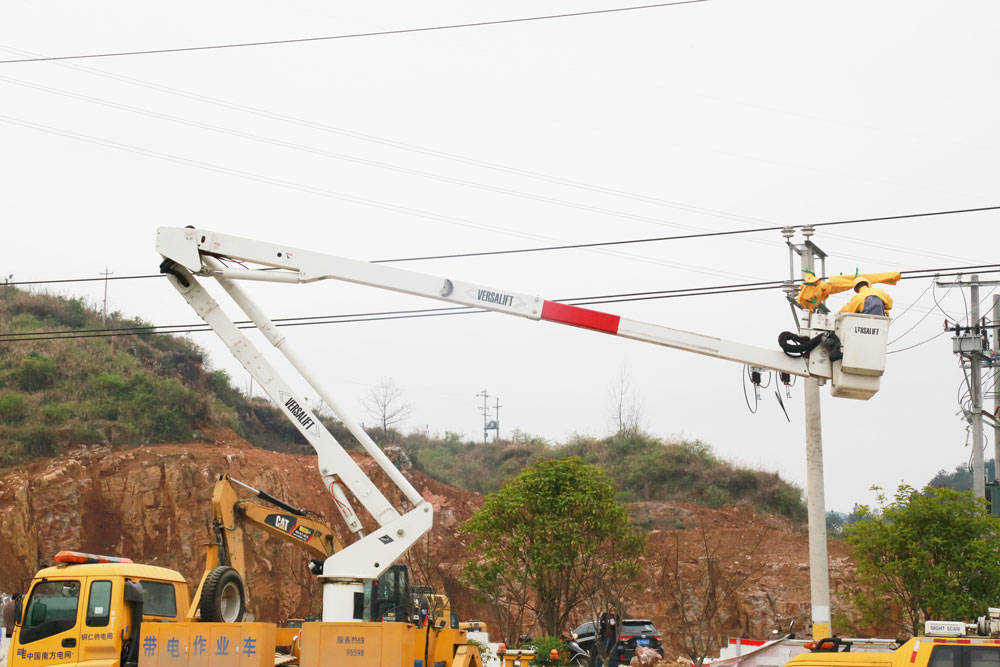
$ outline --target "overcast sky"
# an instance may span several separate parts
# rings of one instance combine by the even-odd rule
[[[546,21],[290,45],[71,61],[0,64],[0,215],[4,229],[0,271],[18,281],[154,273],[156,227],[188,224],[365,260],[609,240],[996,205],[1000,55],[995,33],[1000,7],[995,1],[711,1],[695,4]],[[801,388],[793,389],[788,424],[768,389],[755,416],[746,410],[739,365],[551,324],[489,314],[293,328],[285,331],[345,404],[362,416],[361,400],[378,378],[391,377],[415,408],[405,427],[481,438],[477,392],[500,396],[502,435],[517,430],[555,442],[612,431],[610,390],[624,368],[642,401],[644,426],[657,437],[701,439],[723,457],[805,483]],[[615,2],[259,2],[87,3],[13,0],[0,4],[0,58],[106,52],[378,31],[625,6]],[[846,511],[871,499],[870,485],[921,484],[970,458],[964,421],[955,415],[961,375],[947,334],[890,357],[880,393],[868,402],[823,397],[827,506]],[[787,278],[788,256],[778,232],[618,247],[409,263],[407,268],[558,298]],[[997,212],[822,228],[814,240],[829,253],[832,273],[943,267],[996,262]],[[616,304],[605,309],[625,316],[766,346],[794,324],[781,292],[765,292]],[[301,316],[435,306],[428,301],[330,282],[310,287],[251,285],[271,316]],[[108,307],[162,325],[197,321],[164,279],[111,282]],[[888,289],[897,303],[890,350],[915,345],[939,333],[943,319],[923,278]],[[210,333],[191,336],[244,388],[249,377]],[[101,303],[103,284],[78,282],[49,289]],[[962,319],[967,305],[960,290],[936,290],[942,310]]]

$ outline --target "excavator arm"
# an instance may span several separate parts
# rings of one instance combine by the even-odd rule
[[[267,493],[224,474],[215,484],[212,498],[214,543],[207,544],[205,570],[189,607],[188,620],[193,619],[195,612],[200,608],[202,620],[237,620],[214,618],[220,615],[211,602],[223,593],[212,589],[220,579],[217,568],[232,569],[239,575],[238,585],[242,588],[243,607],[250,601],[247,586],[244,526],[250,525],[304,550],[321,569],[324,560],[343,548],[343,544],[332,528],[320,518],[309,511],[297,508]],[[237,486],[248,490],[264,502],[238,496]]]

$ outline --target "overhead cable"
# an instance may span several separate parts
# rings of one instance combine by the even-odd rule
[[[909,350],[919,347],[939,337],[945,333],[947,333],[946,331],[942,331],[925,340],[910,346],[893,350],[887,351],[886,355],[887,354],[892,354]]]
[[[632,302],[663,299],[751,292],[783,288],[789,285],[788,281],[777,280],[761,282],[721,285],[704,287],[620,293],[558,299],[552,301],[580,306]],[[414,309],[278,318],[272,320],[278,326],[305,326],[312,325],[350,323],[485,313],[490,311],[467,306],[448,306],[434,308]],[[124,327],[78,330],[0,333],[0,342],[19,342],[33,340],[48,340],[62,338],[85,338],[124,335],[142,335],[172,333],[196,333],[210,330],[206,324],[178,324],[172,325]],[[912,275],[903,278],[924,278],[934,276],[963,275],[956,273],[942,273],[951,269],[922,269],[904,272]],[[967,267],[983,273],[1000,272],[1000,264]],[[255,328],[249,320],[235,322],[239,328]]]
[[[806,227],[821,227],[887,221],[1000,210],[999,206],[992,206],[935,211],[895,215],[791,225],[780,225],[723,231],[704,232],[656,237],[550,246],[494,251],[488,251],[377,260],[371,263],[390,262],[398,262],[483,256],[598,247],[688,239],[705,238],[774,231],[779,231],[790,228],[799,229]]]
[[[763,227],[646,238],[515,249],[470,252],[369,260],[373,264],[488,256],[587,248],[594,247],[669,241],[735,235],[785,229],[879,222],[906,219],[959,214],[995,210],[1000,210],[999,206],[994,206],[947,210],[885,216],[768,227]],[[164,277],[161,274],[126,275],[128,276],[75,278],[26,281],[10,281],[2,284],[17,286],[21,285],[139,279]],[[902,274],[955,271],[994,267],[994,264],[943,267],[939,269],[917,269],[902,271]]]
[[[332,35],[232,43],[213,44],[196,46],[153,49],[25,58],[0,60],[0,64],[7,64],[75,60],[202,51],[294,44],[427,32],[549,20],[652,9],[680,5],[701,3],[709,0],[677,0],[669,2],[554,14],[432,26],[428,26]]]
[[[489,311],[468,306],[451,306],[446,307],[353,313],[349,314],[275,318],[271,319],[277,326],[297,326],[405,319],[424,317],[485,313]],[[46,340],[60,338],[80,338],[122,335],[170,333],[190,333],[210,330],[206,324],[195,323],[173,325],[145,326],[30,332],[0,333],[0,342],[32,340]],[[557,299],[553,301],[575,305],[592,305],[645,300],[734,293],[770,289],[780,286],[780,284],[725,285],[712,288],[695,288],[613,294],[598,296]],[[241,328],[254,328],[250,320],[242,320],[234,323]]]

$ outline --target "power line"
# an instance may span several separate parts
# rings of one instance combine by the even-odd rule
[[[468,306],[445,307],[354,313],[350,314],[273,318],[277,326],[296,326],[404,319],[423,317],[485,313],[489,311]],[[711,287],[623,293],[595,296],[558,299],[554,301],[576,305],[587,305],[645,300],[650,299],[722,294],[770,289],[780,286],[780,280],[769,283],[725,285]],[[0,342],[31,340],[46,340],[60,338],[79,338],[121,335],[171,333],[188,333],[211,330],[204,323],[189,324],[83,329],[64,331],[55,331],[0,333]],[[250,320],[241,320],[234,323],[241,328],[254,328]]]
[[[911,332],[932,314],[934,314],[934,310],[933,309],[926,311],[926,313],[904,332],[896,336],[886,344],[889,345],[893,344],[901,339]],[[904,314],[918,302],[922,299],[924,295],[930,290],[930,283],[928,286],[914,302],[896,317],[898,322],[898,317]],[[935,280],[935,278],[931,278],[931,282]]]
[[[886,355],[905,351],[913,349],[921,346],[939,337],[945,333],[947,333],[946,331],[942,331],[929,338],[925,340],[910,346],[893,350],[887,351]]]
[[[0,286],[12,286],[29,285],[52,284],[65,283],[105,281],[105,277],[98,277],[96,278],[79,278],[59,279],[24,281],[12,281],[0,282]],[[138,275],[131,275],[108,277],[107,280],[126,280],[156,278],[163,278],[164,274],[142,274]]]
[[[555,14],[443,25],[406,28],[334,35],[247,42],[204,45],[198,46],[84,54],[0,60],[0,64],[59,61],[173,53],[269,46],[338,40],[469,28],[567,18],[603,14],[617,13],[705,2],[709,0],[676,0],[669,2]]]
[[[371,263],[390,262],[399,262],[470,257],[571,249],[578,249],[675,240],[705,238],[782,230],[788,228],[821,227],[876,222],[970,213],[987,211],[1000,210],[1000,205],[991,206],[926,212],[822,222],[796,225],[780,225],[723,231],[704,232],[656,237],[651,237],[623,240],[559,245],[496,251],[488,251],[379,260],[375,260]]]
[[[552,251],[655,242],[724,236],[773,231],[790,228],[816,227],[863,223],[959,214],[996,210],[1000,210],[1000,206],[990,206],[973,208],[926,212],[793,225],[763,227],[735,230],[609,241],[514,249],[446,254],[370,260],[374,264],[461,258]],[[70,278],[32,281],[11,281],[0,284],[13,286],[97,281],[105,278]],[[992,267],[995,264],[943,267],[939,269],[918,269],[902,271],[903,275],[915,273],[940,272]],[[162,274],[141,274],[137,275],[110,277],[109,280],[121,280],[155,278],[163,277]],[[740,286],[754,285],[759,283],[747,283]]]
[[[741,293],[782,288],[788,281],[777,280],[754,283],[745,283],[689,288],[621,293],[557,299],[553,301],[580,306],[644,301],[649,300]],[[304,326],[326,324],[351,323],[486,313],[490,311],[467,306],[450,306],[432,308],[368,312],[337,315],[304,316],[273,319],[277,326]],[[122,327],[108,329],[89,329],[83,330],[0,333],[0,342],[16,342],[70,338],[86,338],[133,335],[196,333],[210,330],[206,324],[180,324],[176,325]],[[901,272],[911,274],[902,278],[921,278],[956,275],[961,273],[943,273],[957,269],[976,270],[980,273],[1000,272],[1000,264],[954,267],[939,269],[924,269]],[[238,327],[243,329],[256,328],[248,319],[235,322]]]

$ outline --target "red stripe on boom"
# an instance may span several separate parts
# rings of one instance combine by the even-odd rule
[[[541,319],[552,321],[595,330],[613,334],[617,334],[620,321],[619,316],[547,300],[543,304]]]

